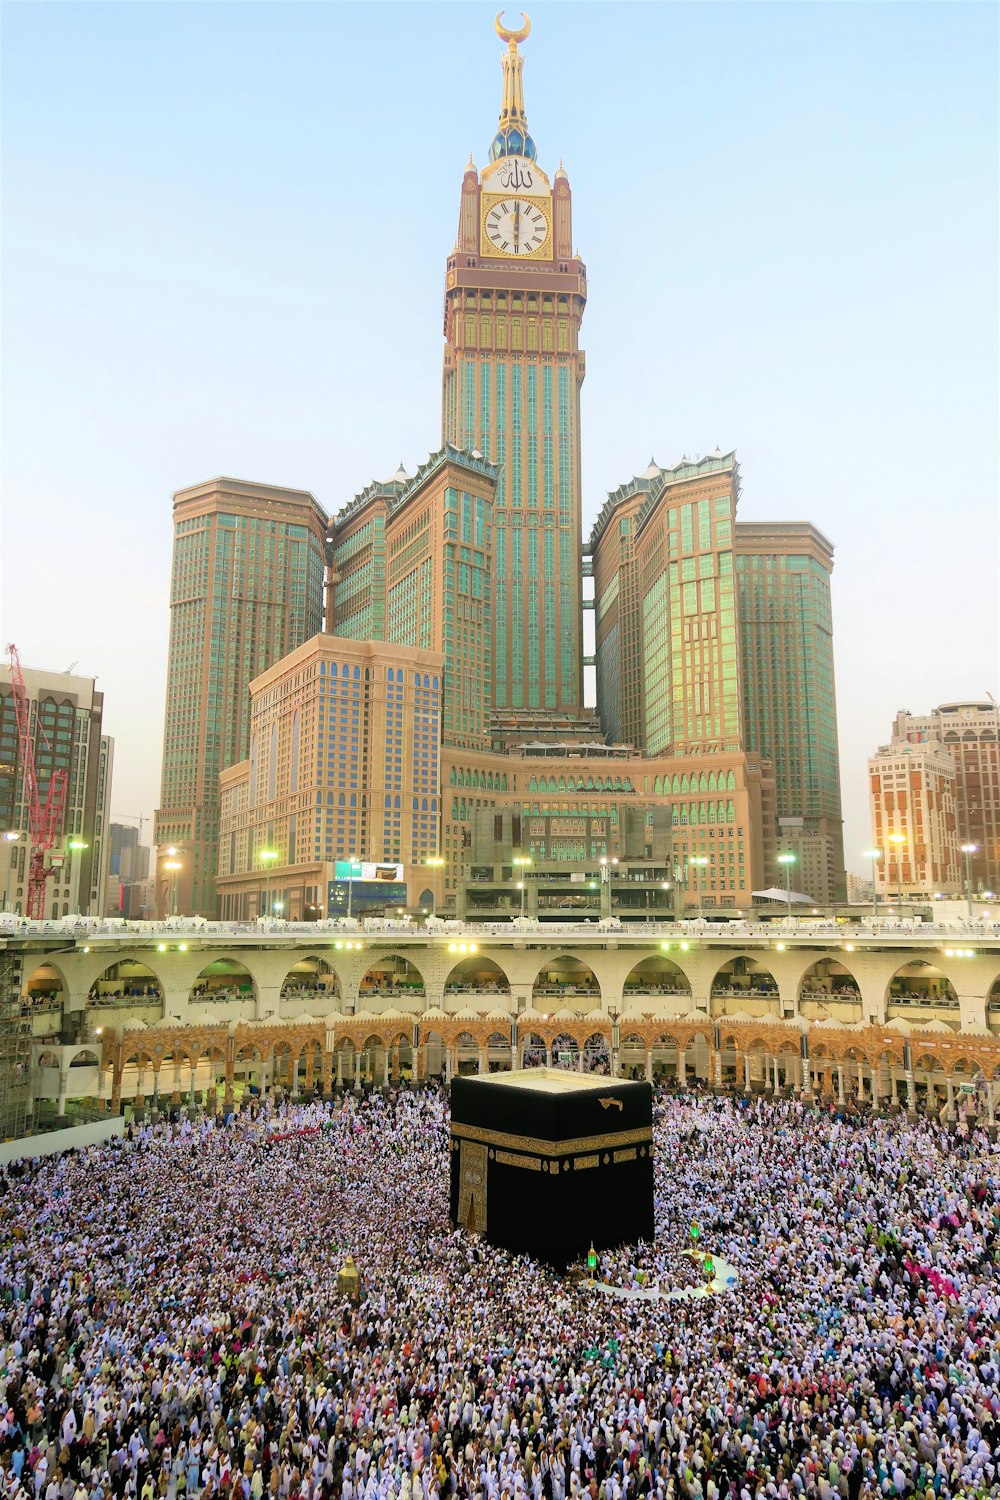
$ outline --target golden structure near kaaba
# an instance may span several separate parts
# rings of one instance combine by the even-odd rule
[[[650,1085],[544,1067],[507,1071],[485,1076],[453,1079],[451,1094],[451,1219],[457,1226],[486,1236],[493,1244],[563,1265],[593,1249],[653,1237],[652,1093]]]

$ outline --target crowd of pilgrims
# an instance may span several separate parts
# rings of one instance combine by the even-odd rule
[[[656,1096],[656,1242],[602,1254],[597,1277],[608,1285],[670,1288],[690,1283],[690,1227],[739,1273],[730,1291],[689,1301],[617,1298],[448,1226],[449,1117],[446,1096],[433,1089],[325,1103],[261,1104],[230,1119],[138,1126],[114,1143],[19,1164],[0,1174],[0,1500],[431,1500],[452,1495],[488,1500],[636,1500],[637,1496],[751,1500],[755,1497],[1000,1496],[1000,1157],[981,1130],[962,1140],[931,1120],[843,1120],[795,1102]],[[350,1250],[364,1276],[364,1297],[354,1306],[336,1292],[336,1273]]]

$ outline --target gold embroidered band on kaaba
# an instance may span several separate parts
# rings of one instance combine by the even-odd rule
[[[652,1144],[652,1131],[650,1126],[558,1141],[523,1136],[515,1133],[496,1131],[473,1125],[453,1121],[451,1127],[452,1137],[551,1158],[588,1153],[609,1149]]]

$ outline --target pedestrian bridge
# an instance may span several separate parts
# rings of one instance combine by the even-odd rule
[[[407,923],[238,926],[181,920],[164,924],[61,923],[21,924],[0,941],[8,989],[33,1037],[32,1088],[38,1098],[94,1098],[117,1110],[123,1102],[229,1099],[243,1087],[329,1088],[539,1062],[655,1077],[665,1075],[754,1088],[819,1089],[845,1101],[972,1105],[991,1116],[1000,1082],[1000,926],[981,923],[952,927],[769,922],[637,927],[443,924],[433,930]]]

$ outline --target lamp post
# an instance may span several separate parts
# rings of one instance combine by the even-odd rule
[[[270,871],[272,863],[278,859],[278,854],[276,850],[265,849],[259,851],[258,857],[265,870],[265,913],[269,918],[271,914],[270,897]]]
[[[687,861],[687,866],[693,866],[703,868],[707,868],[709,861],[708,856],[690,856]],[[697,906],[698,917],[701,918],[702,913],[701,887],[699,883],[698,890],[698,908]]]
[[[882,850],[870,849],[864,852],[866,858],[870,859],[872,867],[873,903],[873,924],[877,922],[878,909],[877,876],[877,866],[882,858]]]
[[[888,842],[895,846],[897,869],[897,883],[898,903],[901,910],[903,903],[903,884],[901,856],[902,852],[900,846],[906,844],[906,835],[901,833],[893,833],[888,835]]]
[[[431,856],[426,858],[423,862],[426,867],[436,869],[444,868],[446,862],[442,856]],[[436,915],[436,891],[432,891],[432,914]]]
[[[971,923],[973,914],[972,907],[972,889],[971,856],[978,851],[978,845],[974,843],[964,843],[960,847],[965,859],[965,884],[968,918]]]
[[[182,862],[178,860],[166,860],[163,867],[170,872],[168,904],[171,916],[177,916],[177,873],[182,867]]]
[[[791,866],[796,862],[797,856],[789,851],[781,853],[777,857],[778,863],[784,866],[785,874],[786,906],[786,919],[791,922],[791,901],[790,878]]]
[[[530,856],[517,855],[512,857],[512,865],[523,872],[533,863]],[[525,895],[526,883],[524,877],[515,884],[520,893],[520,916],[522,920],[525,915]]]

